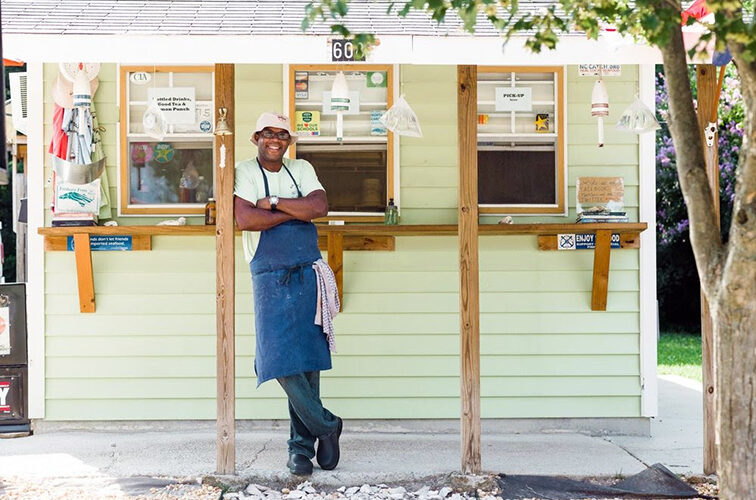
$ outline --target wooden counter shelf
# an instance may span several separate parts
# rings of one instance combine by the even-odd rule
[[[639,234],[647,228],[647,223],[602,223],[586,224],[566,223],[548,224],[484,224],[479,226],[479,235],[537,235],[539,250],[557,250],[557,235],[595,234],[593,280],[591,310],[606,310],[609,268],[612,234],[619,234],[619,248],[639,248]],[[46,251],[68,250],[68,236],[73,236],[81,312],[95,312],[95,299],[91,256],[90,235],[132,236],[133,250],[151,250],[151,236],[158,235],[190,236],[215,234],[215,226],[190,225],[186,226],[107,226],[53,227],[39,228],[38,233],[45,236],[45,247]],[[328,251],[328,261],[335,274],[340,296],[343,305],[343,251],[348,250],[377,250],[390,251],[394,249],[394,238],[398,236],[452,236],[458,234],[458,226],[454,224],[430,225],[403,225],[355,224],[351,225],[318,225],[320,249]]]

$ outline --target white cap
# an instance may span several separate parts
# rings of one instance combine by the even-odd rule
[[[291,136],[290,143],[295,143],[298,138],[296,134],[292,130],[289,117],[284,115],[270,112],[266,112],[261,114],[257,121],[255,130],[252,135],[261,131],[265,128],[269,127],[283,129],[289,132]]]

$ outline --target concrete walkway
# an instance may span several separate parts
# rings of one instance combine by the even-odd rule
[[[609,476],[633,474],[656,462],[661,462],[677,473],[702,474],[702,397],[700,384],[671,377],[659,378],[659,399],[660,417],[651,422],[651,436],[593,436],[568,432],[519,434],[483,434],[482,465],[486,472],[581,476]],[[180,477],[209,475],[215,470],[215,422],[205,422],[161,432],[131,429],[82,431],[49,430],[24,438],[0,440],[0,470],[5,477],[56,478],[103,480],[136,476],[163,476]],[[355,432],[347,420],[342,440],[342,457],[338,469],[328,472],[316,468],[311,481],[324,485],[352,485],[415,481],[426,477],[451,473],[460,469],[460,449],[458,433],[396,432],[386,428]],[[285,481],[290,477],[285,467],[288,428],[259,429],[253,426],[237,430],[237,474],[255,482]]]

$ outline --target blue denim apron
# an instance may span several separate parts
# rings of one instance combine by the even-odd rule
[[[322,327],[314,324],[317,304],[317,288],[315,272],[312,268],[312,263],[321,258],[316,227],[310,222],[291,220],[263,231],[250,267],[253,287],[256,331],[256,352],[254,365],[259,385],[271,379],[306,372],[331,369],[331,357]],[[269,196],[267,180],[263,171],[267,196]]]

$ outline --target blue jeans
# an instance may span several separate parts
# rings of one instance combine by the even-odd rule
[[[287,443],[289,453],[302,454],[312,459],[315,455],[315,442],[317,437],[326,435],[336,430],[338,424],[337,417],[322,405],[319,392],[319,371],[311,371],[284,377],[276,378],[288,397],[288,406],[290,418],[290,438]]]

